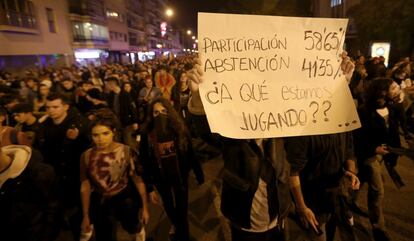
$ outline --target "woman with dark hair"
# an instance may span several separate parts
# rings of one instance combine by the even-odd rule
[[[89,233],[93,230],[91,224],[94,224],[96,240],[116,240],[116,232],[113,221],[118,220],[126,231],[131,234],[139,236],[138,232],[143,231],[140,225],[139,211],[142,206],[142,214],[141,218],[144,225],[148,223],[149,217],[146,188],[142,178],[142,166],[138,161],[137,154],[128,146],[114,141],[114,136],[117,125],[111,113],[106,115],[101,113],[91,124],[90,128],[94,146],[83,153],[81,157],[80,165],[81,189],[80,187],[83,215],[83,219],[81,227],[83,233]]]
[[[142,128],[143,134],[141,138],[140,154],[142,158],[145,170],[149,177],[148,184],[154,184],[163,201],[164,208],[173,226],[172,229],[176,228],[176,239],[182,241],[189,241],[189,233],[187,213],[188,207],[188,179],[189,171],[193,168],[197,180],[200,185],[204,182],[204,176],[200,164],[194,157],[191,141],[191,137],[183,120],[174,109],[169,100],[162,98],[157,98],[152,101],[148,108],[147,119]],[[157,204],[157,196],[153,190],[149,190],[151,201]]]

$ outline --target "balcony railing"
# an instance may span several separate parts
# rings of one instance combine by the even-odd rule
[[[30,15],[18,12],[11,10],[1,10],[0,8],[0,25],[7,25],[17,27],[32,29],[37,29],[37,22],[35,17]]]
[[[83,42],[90,41],[99,43],[103,43],[104,44],[109,42],[109,40],[107,38],[91,36],[75,35],[74,36],[74,41],[77,42]]]

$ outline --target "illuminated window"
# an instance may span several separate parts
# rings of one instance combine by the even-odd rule
[[[342,4],[342,0],[333,0],[329,1],[331,2],[331,7],[334,7]]]
[[[56,33],[56,26],[55,17],[53,11],[54,10],[50,8],[46,8],[46,15],[49,28],[49,31],[52,33]]]
[[[33,13],[33,2],[25,0],[0,0],[0,25],[8,25],[26,28],[30,28],[34,29],[37,28],[36,24],[36,20]]]
[[[75,42],[76,41],[98,41],[107,42],[109,37],[109,33],[108,32],[107,27],[87,22],[79,22],[75,21],[77,22],[73,22],[72,28]]]
[[[106,16],[109,18],[119,20],[117,21],[123,22],[124,18],[123,20],[123,15],[119,13],[108,9],[106,12]]]

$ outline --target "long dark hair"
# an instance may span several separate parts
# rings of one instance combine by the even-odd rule
[[[150,133],[154,128],[154,118],[153,116],[154,104],[159,103],[165,107],[167,111],[169,118],[171,121],[172,129],[178,139],[179,144],[181,148],[186,148],[186,146],[190,140],[190,134],[183,119],[181,117],[176,111],[173,107],[169,100],[162,97],[158,97],[153,100],[148,106],[146,119],[141,130],[145,133]]]
[[[99,125],[108,127],[108,128],[116,134],[117,130],[119,130],[120,126],[120,123],[116,115],[109,109],[104,108],[97,110],[94,114],[94,119],[90,122],[89,127],[91,133],[93,128]]]

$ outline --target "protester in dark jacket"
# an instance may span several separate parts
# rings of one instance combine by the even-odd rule
[[[40,153],[33,151],[27,146],[12,145],[0,148],[0,235],[2,241],[52,241],[57,237],[59,230],[59,206],[56,198],[54,186],[55,182],[55,175],[52,167],[42,162]]]
[[[349,197],[350,192],[340,193],[342,182],[349,179],[349,185],[345,190],[355,190],[359,188],[359,181],[356,175],[356,159],[354,155],[353,141],[352,134],[348,133],[342,133],[322,135],[291,137],[285,139],[285,145],[288,161],[291,165],[291,172],[290,183],[296,206],[296,211],[302,221],[304,226],[307,231],[307,238],[310,240],[327,240],[327,231],[325,228],[326,223],[331,221],[337,223],[340,230],[341,237],[349,236],[340,240],[356,240],[353,232],[348,233],[350,223],[344,222],[349,220],[352,216],[347,217],[347,210],[339,210],[341,201],[346,201],[343,197]]]
[[[118,78],[114,77],[108,77],[105,81],[105,86],[108,92],[106,94],[106,100],[108,104],[108,107],[111,108],[114,113],[118,116],[120,115],[120,108],[119,97],[121,90],[120,86],[119,88],[119,83]]]
[[[248,140],[220,138],[219,144],[222,150],[224,163],[223,176],[223,187],[221,195],[221,210],[224,216],[230,220],[233,241],[272,240],[279,241],[284,240],[284,220],[288,212],[291,201],[288,182],[290,169],[286,159],[282,138]],[[205,119],[204,110],[198,89],[198,85],[201,81],[200,74],[203,74],[198,63],[194,68],[187,73],[190,79],[189,85],[191,89],[191,97],[189,101],[189,110],[193,115]],[[208,124],[206,128],[208,131]]]
[[[146,183],[154,185],[161,196],[165,210],[172,224],[176,229],[177,240],[184,241],[189,241],[188,214],[188,178],[189,172],[192,168],[200,185],[204,182],[204,176],[200,164],[194,157],[190,135],[183,121],[178,115],[168,100],[161,98],[157,98],[152,101],[148,108],[147,120],[144,124],[141,137],[140,156],[143,160],[144,174],[147,173]],[[151,201],[156,202],[156,195],[154,191],[149,190]]]
[[[47,98],[46,107],[49,118],[44,121],[41,126],[41,131],[36,138],[38,138],[39,148],[44,156],[45,162],[51,165],[54,169],[58,178],[59,200],[63,205],[65,209],[67,217],[70,221],[71,228],[75,237],[79,236],[80,230],[80,200],[79,187],[80,183],[79,172],[79,160],[81,153],[89,146],[89,139],[87,136],[87,122],[79,113],[75,108],[71,108],[64,96],[52,92]]]
[[[240,140],[223,138],[223,146],[222,150],[224,162],[223,177],[223,186],[221,198],[221,210],[224,216],[231,221],[232,236],[232,240],[236,241],[247,240],[283,240],[283,236],[282,232],[284,225],[284,220],[288,213],[291,202],[288,183],[290,166],[287,164],[282,138],[247,140]]]
[[[120,93],[119,99],[120,103],[120,114],[119,118],[121,122],[123,129],[123,139],[124,143],[130,146],[131,148],[136,149],[137,145],[135,137],[135,134],[138,129],[138,120],[137,105],[136,103],[137,99],[132,90],[132,85],[128,82],[123,84],[122,89]]]
[[[359,160],[360,177],[362,181],[368,183],[368,211],[373,230],[374,239],[378,241],[381,240],[390,240],[386,230],[382,204],[384,196],[384,189],[381,164],[384,159],[387,168],[393,168],[397,163],[398,155],[390,153],[386,147],[401,147],[399,131],[400,125],[398,111],[392,103],[398,100],[400,93],[398,84],[391,79],[384,78],[374,79],[367,90],[366,100],[364,105],[358,110],[362,126],[362,128],[355,131],[356,152]]]

